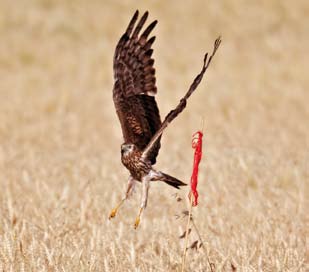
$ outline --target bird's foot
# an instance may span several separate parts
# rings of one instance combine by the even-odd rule
[[[139,225],[140,221],[140,216],[138,216],[135,221],[134,225],[134,229],[137,229]]]
[[[142,211],[143,213],[143,208],[141,208],[137,217],[136,217],[134,225],[134,229],[138,229],[137,228],[139,225],[141,219]]]
[[[109,216],[109,220],[115,217],[117,213],[118,210],[124,202],[126,198],[125,198],[123,199],[122,199],[118,205],[112,210]]]
[[[109,216],[109,220],[115,217],[117,213],[117,208],[116,208],[112,210]]]

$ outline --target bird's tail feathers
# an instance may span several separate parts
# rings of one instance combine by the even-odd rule
[[[169,175],[161,172],[160,174],[161,174],[160,180],[164,181],[166,183],[171,186],[176,187],[174,188],[180,189],[179,186],[186,186],[187,184],[177,179],[176,178]]]

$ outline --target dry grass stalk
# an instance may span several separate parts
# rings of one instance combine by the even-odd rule
[[[190,203],[188,216],[186,228],[185,235],[185,240],[183,252],[182,258],[182,262],[181,271],[184,272],[185,270],[186,261],[186,257],[188,242],[189,230],[191,218],[193,202],[192,197],[192,195],[190,195],[189,201]]]
[[[136,1],[71,1],[34,0],[1,1],[0,6],[0,189],[0,271],[61,271],[160,272],[180,270],[183,250],[179,245],[179,220],[171,220],[170,215],[179,212],[180,203],[169,198],[175,191],[160,184],[152,184],[149,207],[142,226],[137,234],[131,227],[139,200],[138,194],[134,195],[117,220],[117,224],[111,224],[105,218],[117,197],[123,192],[127,176],[119,161],[119,149],[121,134],[111,97],[112,83],[112,56],[119,34],[136,8]],[[201,193],[196,222],[205,245],[190,259],[191,251],[187,252],[187,270],[204,272],[209,266],[202,250],[207,249],[211,262],[216,264],[215,271],[231,271],[233,265],[239,271],[295,271],[304,272],[308,270],[307,243],[309,159],[309,113],[308,109],[309,93],[308,68],[309,54],[304,54],[309,47],[308,30],[307,0],[291,1],[250,1],[250,6],[243,1],[213,1],[195,0],[194,4],[182,1],[142,1],[138,9],[151,11],[152,19],[159,19],[154,53],[156,60],[159,103],[163,117],[182,94],[200,66],[201,52],[220,32],[226,41],[209,72],[207,81],[187,105],[187,110],[168,131],[158,160],[161,167],[184,178],[191,172],[191,150],[188,141],[202,115],[207,118],[207,163],[201,170],[199,188]],[[192,224],[190,239],[196,232]],[[91,185],[84,188],[90,179]]]

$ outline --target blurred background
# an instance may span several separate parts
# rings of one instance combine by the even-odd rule
[[[191,135],[202,126],[200,121],[204,118],[204,157],[200,172],[200,205],[196,210],[198,224],[207,243],[207,250],[217,267],[228,270],[228,261],[241,268],[273,270],[304,269],[306,205],[309,175],[309,95],[308,90],[309,6],[307,1],[205,1],[182,2],[176,1],[22,0],[16,1],[0,0],[0,186],[2,190],[0,197],[0,262],[4,268],[19,267],[21,258],[29,269],[61,265],[70,270],[84,267],[90,271],[99,271],[103,264],[106,270],[116,271],[119,266],[147,271],[179,268],[179,259],[182,251],[177,236],[183,226],[171,217],[185,207],[185,200],[179,205],[171,195],[176,191],[162,184],[155,184],[151,187],[149,206],[138,235],[133,232],[132,225],[138,209],[139,191],[121,212],[115,222],[107,222],[108,212],[122,196],[128,175],[120,160],[121,131],[112,100],[113,76],[112,65],[114,49],[136,9],[150,12],[148,23],[156,19],[160,22],[152,33],[158,37],[153,45],[158,89],[157,100],[162,118],[176,105],[200,70],[205,52],[211,52],[214,40],[221,34],[222,44],[201,84],[190,100],[184,113],[177,118],[164,134],[157,167],[185,181],[189,181],[192,163]],[[205,269],[204,253],[197,254],[188,264]],[[104,251],[114,247],[113,261],[107,261]],[[23,252],[11,253],[9,248],[23,244]],[[45,249],[57,249],[45,263]],[[71,254],[80,248],[84,250],[79,259]],[[167,254],[170,258],[160,258],[161,254]]]

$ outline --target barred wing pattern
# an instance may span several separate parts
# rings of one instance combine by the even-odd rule
[[[138,11],[136,11],[128,26],[126,31],[122,36],[119,41],[116,48],[114,58],[114,76],[115,82],[113,92],[113,98],[117,114],[121,124],[124,139],[125,143],[132,143],[142,150],[147,146],[154,135],[161,126],[161,121],[157,104],[154,97],[157,92],[154,63],[154,59],[151,57],[153,52],[152,45],[155,40],[154,36],[148,39],[150,33],[158,22],[154,20],[144,31],[140,36],[140,32],[143,27],[148,16],[148,12],[145,12],[135,27],[138,17]],[[160,136],[156,140],[148,150],[148,154],[147,159],[154,165],[160,148]]]
[[[203,77],[219,47],[221,43],[221,37],[218,37],[215,41],[213,51],[209,58],[208,57],[208,53],[206,53],[204,57],[203,66],[201,71],[196,77],[192,83],[189,89],[185,95],[180,101],[176,108],[168,113],[160,127],[144,150],[142,154],[142,158],[147,158],[149,155],[154,145],[158,139],[160,139],[163,132],[172,121],[185,109],[187,101],[191,95],[193,93],[200,83]]]

